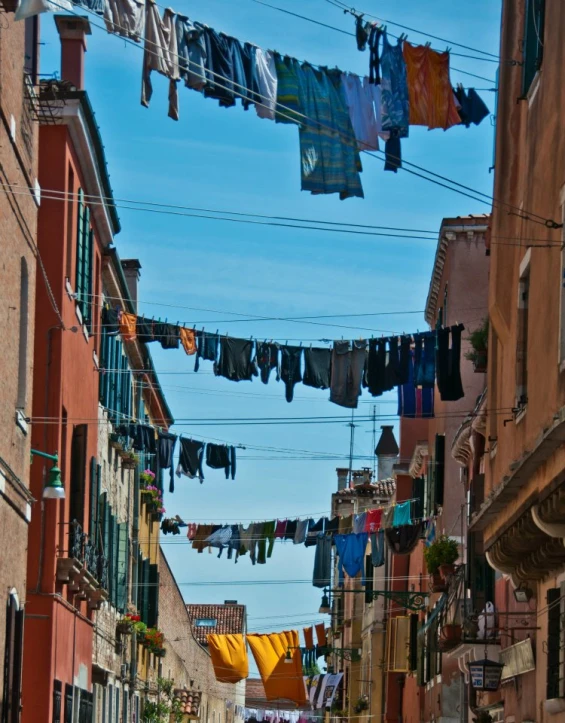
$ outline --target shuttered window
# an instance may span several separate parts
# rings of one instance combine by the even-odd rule
[[[365,555],[365,603],[368,604],[372,603],[373,599],[374,579],[374,569],[372,563],[372,555]]]
[[[524,29],[524,35],[522,43],[523,51],[522,80],[522,95],[526,96],[536,74],[542,66],[543,54],[544,28],[545,12],[545,0],[526,0],[525,6]]]
[[[435,440],[435,453],[434,457],[435,473],[434,500],[435,506],[442,506],[444,501],[444,481],[445,459],[445,435],[436,435]]]
[[[75,520],[83,527],[85,522],[84,517],[85,498],[87,466],[86,449],[87,445],[87,424],[76,425],[73,431],[71,453],[70,516],[70,522]]]
[[[129,419],[133,416],[132,411],[133,405],[132,376],[127,357],[124,353],[122,342],[118,337],[108,335],[107,331],[103,329],[102,334],[100,363],[102,368],[108,371],[100,375],[99,399],[102,404],[109,412],[110,419],[114,422],[120,422],[124,418]]]
[[[62,723],[62,683],[58,680],[54,680],[53,699],[53,710],[52,723]]]
[[[411,614],[410,619],[409,664],[408,668],[412,671],[417,671],[418,669],[419,656],[418,643],[418,634],[419,618],[418,614]]]
[[[117,609],[124,613],[127,605],[128,569],[129,567],[127,523],[123,522],[118,524],[118,529],[117,550],[118,554],[117,563]]]
[[[90,541],[98,552],[99,548],[99,506],[101,483],[101,467],[97,462],[96,458],[92,456],[90,467],[90,490],[89,531]]]
[[[73,723],[72,719],[73,707],[73,686],[69,684],[65,684],[65,714],[64,723]]]
[[[93,287],[92,277],[94,236],[90,224],[90,209],[84,202],[84,192],[79,188],[78,199],[77,242],[75,289],[78,305],[87,328],[91,328],[92,291]]]
[[[398,616],[389,619],[387,626],[387,645],[386,668],[388,672],[409,672],[409,653],[410,631],[410,618],[407,616]]]

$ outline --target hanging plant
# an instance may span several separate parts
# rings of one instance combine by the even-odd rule
[[[488,337],[489,325],[488,318],[485,318],[480,327],[471,332],[466,339],[470,343],[472,348],[464,354],[465,358],[473,363],[475,373],[486,373],[488,356]]]
[[[369,699],[367,695],[363,695],[358,698],[356,705],[354,707],[354,712],[358,714],[369,709]]]
[[[152,485],[155,480],[155,474],[151,469],[146,469],[139,474],[141,486],[145,487],[149,485]]]
[[[432,575],[439,572],[441,565],[453,565],[459,557],[459,552],[457,542],[446,535],[442,535],[435,540],[428,547],[424,548],[424,557],[428,572]]]

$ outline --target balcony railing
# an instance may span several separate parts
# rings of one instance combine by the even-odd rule
[[[87,600],[90,609],[99,609],[101,605],[108,597],[108,560],[91,542],[88,534],[84,533],[79,523],[75,520],[70,524],[69,537],[69,547],[67,556],[59,557],[57,561],[57,580],[68,585],[68,589],[80,600]]]

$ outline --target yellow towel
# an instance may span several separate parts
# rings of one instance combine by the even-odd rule
[[[208,634],[207,637],[208,646],[217,681],[225,683],[236,683],[248,677],[248,658],[245,640],[242,634],[230,634],[226,635]]]
[[[298,632],[294,630],[280,633],[247,635],[247,640],[256,662],[264,687],[267,700],[275,700],[282,699],[291,701],[299,705],[305,705],[307,701],[306,691],[303,676],[301,655]],[[288,651],[289,651],[293,662],[285,661]]]

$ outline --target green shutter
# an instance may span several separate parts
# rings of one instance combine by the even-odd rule
[[[101,326],[100,353],[100,366],[101,370],[107,369],[107,353],[108,335],[106,329]],[[99,401],[105,408],[106,406],[107,373],[103,372],[99,374]]]
[[[522,78],[522,96],[525,97],[537,72],[541,67],[543,56],[543,46],[545,11],[545,0],[526,0],[525,6],[524,25],[524,35],[522,43],[523,51]]]
[[[117,517],[113,516],[113,547],[112,551],[113,567],[113,577],[112,581],[113,587],[113,592],[112,601],[115,607],[117,607],[118,597],[118,526]]]
[[[128,546],[127,523],[123,522],[118,524],[118,538],[117,549],[118,553],[117,568],[117,607],[121,612],[125,612],[127,601],[128,565]]]
[[[442,506],[444,502],[444,482],[445,460],[445,435],[436,435],[435,440],[435,470],[434,501],[436,506]]]
[[[155,564],[150,564],[148,567],[148,618],[147,622],[148,626],[157,626],[158,617],[159,580],[158,566]]]
[[[89,522],[89,532],[90,543],[96,546],[96,526],[98,502],[98,488],[97,461],[95,457],[91,457],[90,470],[90,499]]]
[[[149,624],[149,605],[148,594],[149,572],[149,559],[142,559],[142,566],[141,589],[142,606],[141,607],[141,616],[143,621]]]
[[[92,328],[93,315],[92,311],[94,307],[93,300],[93,265],[94,243],[94,233],[93,229],[89,228],[90,218],[90,211],[87,207],[87,212],[86,216],[87,220],[87,237],[85,247],[87,251],[85,261],[85,295],[83,306],[86,319],[89,330]]]
[[[84,248],[84,194],[81,188],[78,192],[78,209],[77,230],[76,251],[77,249],[76,260],[75,291],[79,300],[82,298],[83,288],[82,284],[83,280]]]

